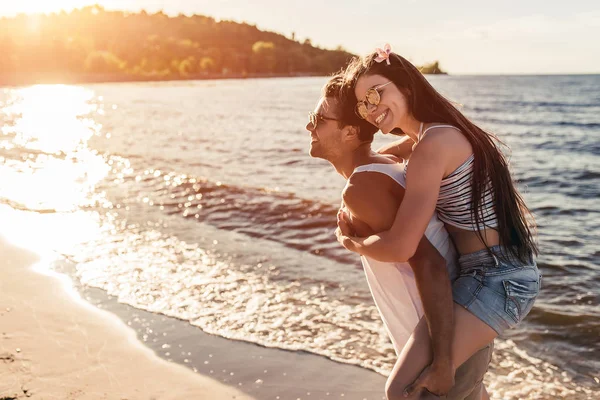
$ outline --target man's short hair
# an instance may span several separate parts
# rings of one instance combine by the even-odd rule
[[[342,74],[338,74],[331,77],[323,88],[322,95],[327,98],[334,98],[337,104],[336,117],[338,120],[338,125],[341,129],[345,126],[354,126],[358,131],[358,137],[363,142],[372,142],[374,135],[379,129],[367,121],[359,117],[355,112],[355,108],[357,101],[354,91],[351,86],[345,83],[344,78]]]

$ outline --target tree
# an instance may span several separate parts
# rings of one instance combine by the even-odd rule
[[[261,31],[256,26],[230,21],[216,21],[212,18],[199,15],[170,17],[162,11],[150,14],[145,11],[135,13],[105,10],[101,7],[91,6],[70,11],[36,16],[36,31],[30,29],[31,18],[25,14],[0,19],[0,50],[3,56],[0,62],[0,75],[17,71],[27,73],[112,74],[120,75],[125,79],[131,75],[156,79],[167,76],[192,77],[199,73],[223,74],[228,73],[243,74],[248,73],[317,73],[328,74],[340,69],[352,55],[339,47],[335,52],[314,47],[308,38],[300,43],[295,32],[291,34],[292,40],[278,33]]]
[[[211,73],[216,72],[214,60],[210,57],[205,56],[200,60],[199,65],[201,71],[205,73]]]
[[[439,68],[439,63],[440,62],[436,61],[435,62],[425,65],[426,66],[419,67],[420,72],[424,74],[447,74]]]
[[[94,51],[88,55],[85,61],[85,67],[86,71],[94,73],[116,73],[122,71],[125,67],[125,63],[121,60],[115,55],[107,51]]]
[[[253,71],[256,72],[263,71],[273,73],[276,62],[275,53],[275,45],[271,42],[258,41],[253,44],[252,49],[252,63],[251,63]]]
[[[179,63],[179,67],[178,69],[180,76],[188,76],[191,74],[198,72],[198,68],[199,66],[197,61],[194,56],[190,56],[184,60]]]

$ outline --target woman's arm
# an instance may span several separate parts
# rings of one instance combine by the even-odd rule
[[[406,186],[406,191],[391,228],[374,235],[363,238],[350,236],[344,215],[336,233],[340,243],[349,250],[365,255],[384,262],[407,262],[415,253],[418,245],[435,210],[441,182],[445,172],[445,156],[448,152],[440,151],[439,147],[443,140],[429,140],[421,143],[412,156],[407,173]]]

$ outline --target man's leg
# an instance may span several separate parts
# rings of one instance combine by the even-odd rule
[[[490,400],[489,394],[488,393],[483,383],[481,383],[478,388],[477,388],[466,398],[463,400]]]
[[[492,343],[477,352],[457,369],[455,376],[455,385],[444,399],[447,400],[484,400],[489,399],[483,381],[484,376],[488,369],[494,347]],[[440,397],[428,392],[422,392],[417,398],[420,400],[437,400],[441,399]]]
[[[487,346],[480,350],[476,353],[457,369],[455,376],[455,385],[447,395],[447,400],[479,400],[487,398],[484,395],[486,392],[483,382],[484,375],[487,372],[494,348],[493,342]]]
[[[421,373],[431,362],[432,357],[431,346],[427,321],[423,317],[400,354],[392,371],[386,383],[386,396],[388,400],[405,400],[404,393],[406,387],[413,383]],[[497,333],[485,323],[458,304],[454,304],[454,311],[455,321],[452,350],[454,361],[461,366],[482,349],[487,347],[496,337]],[[438,398],[428,392],[423,390],[413,394],[410,399]]]

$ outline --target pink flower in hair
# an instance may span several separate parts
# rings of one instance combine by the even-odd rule
[[[385,60],[388,66],[390,63],[389,57],[391,52],[391,47],[389,43],[386,43],[383,49],[379,48],[376,48],[377,56],[374,60],[379,63]]]

